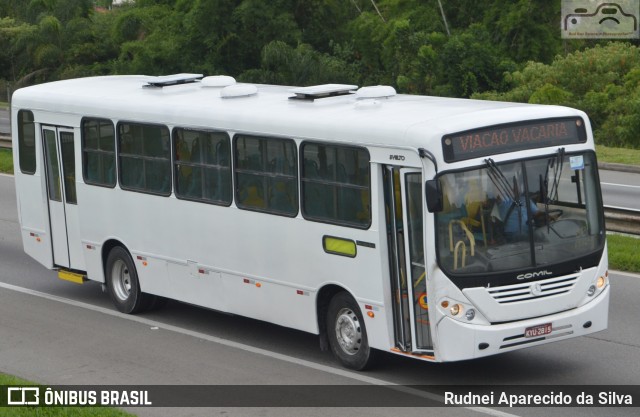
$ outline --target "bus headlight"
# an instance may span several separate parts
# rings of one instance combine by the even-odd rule
[[[598,277],[594,284],[590,285],[587,291],[587,296],[590,297],[594,296],[597,292],[599,292],[605,287],[606,283],[606,277],[605,279],[606,273],[603,277],[602,275]]]
[[[465,316],[468,321],[472,321],[475,317],[475,311],[474,309],[470,309],[466,312]]]
[[[490,324],[487,319],[483,316],[482,312],[476,308],[473,304],[458,300],[445,298],[440,300],[437,305],[439,313],[457,321],[469,324],[488,325]]]
[[[453,316],[456,316],[461,313],[463,309],[461,305],[460,304],[456,304],[451,307],[450,312]]]

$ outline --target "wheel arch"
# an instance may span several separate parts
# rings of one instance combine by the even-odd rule
[[[106,272],[107,261],[109,254],[114,247],[120,246],[125,250],[131,255],[131,253],[127,247],[120,241],[116,239],[112,238],[104,242],[102,246],[102,250],[101,255],[102,263],[103,281],[106,285],[107,270]]]
[[[316,300],[316,314],[318,329],[320,340],[320,346],[323,351],[329,350],[329,345],[327,333],[327,314],[330,301],[335,295],[341,292],[345,292],[353,297],[353,294],[345,288],[336,284],[325,284],[318,292]]]

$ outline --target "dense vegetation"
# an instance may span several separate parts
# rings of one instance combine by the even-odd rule
[[[38,82],[91,75],[135,73],[155,75],[185,72],[232,75],[243,81],[306,85],[334,82],[362,85],[389,84],[406,93],[561,104],[584,109],[591,117],[599,144],[640,149],[640,50],[637,42],[563,41],[560,37],[560,0],[496,0],[489,2],[455,0],[141,0],[109,10],[112,0],[0,0],[0,78],[13,88]]]

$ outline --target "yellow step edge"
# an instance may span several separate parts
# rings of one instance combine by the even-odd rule
[[[63,280],[72,282],[78,284],[83,284],[85,280],[85,276],[81,274],[76,273],[69,271],[63,270],[59,270],[58,273],[58,278]]]

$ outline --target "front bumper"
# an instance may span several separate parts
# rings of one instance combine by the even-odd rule
[[[448,317],[443,318],[436,326],[438,345],[436,349],[436,360],[441,362],[463,360],[487,356],[565,339],[581,336],[603,330],[607,328],[610,288],[608,284],[605,289],[590,302],[578,308],[563,312],[537,318],[502,324],[488,326],[467,324]],[[524,333],[526,328],[543,324],[552,323],[553,330],[550,334],[539,337],[525,338]]]

